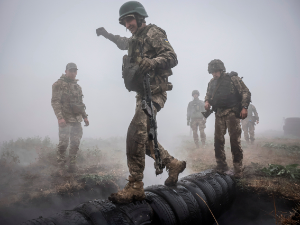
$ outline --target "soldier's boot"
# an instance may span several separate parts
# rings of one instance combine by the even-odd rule
[[[76,173],[78,171],[77,162],[77,155],[69,155],[68,160],[68,164],[69,164],[68,166],[68,170],[66,170],[70,173]]]
[[[184,161],[180,161],[174,158],[174,159],[170,160],[172,161],[166,165],[166,168],[168,172],[169,176],[165,181],[164,185],[165,184],[167,186],[173,186],[177,184],[179,174],[185,170],[186,166],[186,162]]]
[[[65,154],[59,153],[58,152],[57,159],[57,166],[58,166],[56,171],[55,174],[57,176],[63,176],[65,174],[66,170],[66,158]]]
[[[251,141],[251,145],[255,144],[254,143],[254,140],[256,139],[250,139]]]
[[[196,148],[200,148],[199,141],[195,141]]]
[[[203,149],[205,146],[205,140],[201,140],[202,145]]]
[[[242,162],[237,162],[239,163],[233,163],[234,167],[234,177],[237,179],[239,179],[243,177],[243,169]]]
[[[230,170],[229,169],[229,168],[226,162],[222,163],[217,163],[217,166],[215,168],[216,171],[220,173],[224,173]]]
[[[135,201],[140,201],[144,200],[146,196],[145,195],[143,185],[144,187],[144,183],[141,181],[136,181],[133,177],[129,175],[128,182],[125,186],[123,190],[121,190],[116,193],[113,193],[107,198],[114,203],[125,204],[125,203],[129,203]]]

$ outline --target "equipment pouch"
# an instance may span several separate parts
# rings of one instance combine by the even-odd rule
[[[137,76],[139,75],[138,71],[139,69],[139,65],[132,63],[131,62],[132,57],[127,56],[129,55],[124,55],[123,58],[122,73],[122,77],[124,80],[124,82],[126,89],[130,91],[134,91],[142,93],[143,91],[143,85],[142,76]],[[138,78],[141,77],[140,79]]]
[[[72,112],[75,114],[83,114],[85,113],[85,109],[86,107],[84,103],[70,103],[71,109],[72,107]]]
[[[160,93],[162,93],[166,91],[171,91],[173,88],[173,86],[171,82],[165,82],[167,83],[162,83],[158,85],[151,85],[151,93],[154,95]]]

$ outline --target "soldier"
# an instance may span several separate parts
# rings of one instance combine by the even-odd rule
[[[254,144],[255,137],[254,139],[255,133],[254,134],[255,127],[255,123],[259,124],[259,117],[256,108],[253,104],[250,104],[248,108],[248,116],[243,120],[242,121],[242,129],[244,133],[244,137],[247,143],[249,143],[249,135],[250,134],[251,145],[252,144]],[[249,134],[247,133],[249,132]]]
[[[167,98],[166,90],[171,90],[171,86],[168,82],[168,76],[172,75],[171,68],[178,64],[176,55],[167,38],[166,32],[162,29],[152,24],[146,25],[145,18],[148,16],[142,4],[135,1],[130,1],[123,4],[119,11],[119,23],[127,28],[132,33],[132,37],[128,38],[115,35],[109,33],[102,27],[96,30],[98,36],[101,35],[115,43],[121,50],[128,50],[128,57],[131,57],[130,62],[139,67],[135,79],[139,79],[149,72],[151,85],[152,99],[155,112],[159,112],[163,108]],[[129,126],[127,134],[126,146],[127,162],[130,174],[125,188],[117,193],[113,193],[109,198],[112,202],[125,203],[131,202],[134,200],[143,200],[145,197],[143,185],[143,173],[145,166],[145,154],[155,159],[153,151],[153,141],[149,141],[148,133],[149,131],[149,119],[141,107],[141,102],[144,97],[143,91],[137,91],[139,83],[132,87],[137,90],[136,101],[136,107],[135,114]],[[178,179],[178,175],[186,168],[186,162],[177,160],[173,157],[158,143],[163,165],[168,171],[169,175],[165,182],[165,185],[175,185]]]
[[[51,104],[58,121],[59,129],[59,142],[57,150],[58,174],[63,176],[66,166],[67,159],[66,156],[66,150],[69,144],[69,138],[70,140],[70,144],[68,160],[69,164],[68,167],[68,171],[72,173],[76,172],[77,168],[76,163],[76,159],[79,148],[80,141],[83,133],[81,123],[83,118],[86,126],[88,126],[89,122],[85,110],[85,106],[82,100],[83,96],[81,87],[77,83],[78,80],[75,79],[77,74],[77,67],[75,63],[68,63],[66,67],[65,73],[52,86],[52,95]]]
[[[205,106],[204,102],[202,100],[198,100],[200,95],[198,90],[194,90],[191,95],[195,98],[194,99],[193,101],[189,102],[187,110],[187,125],[192,127],[193,133],[193,137],[197,148],[199,148],[199,139],[197,131],[199,126],[199,128],[202,146],[205,147],[206,135],[204,131],[206,127],[206,119],[201,112],[205,110],[204,106]]]
[[[216,169],[219,171],[224,172],[228,170],[224,148],[225,141],[224,136],[228,127],[228,132],[229,132],[232,156],[233,156],[234,174],[236,178],[242,178],[242,167],[243,151],[241,147],[241,132],[240,119],[245,119],[247,116],[247,109],[251,100],[251,93],[244,83],[241,78],[239,78],[235,72],[227,73],[224,65],[222,61],[218,59],[214,59],[208,65],[208,72],[214,76],[209,83],[205,99],[205,109],[209,110],[211,106],[215,112],[215,141],[214,139],[215,154],[217,165]]]

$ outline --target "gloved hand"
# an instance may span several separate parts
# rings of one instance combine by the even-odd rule
[[[96,29],[96,33],[98,37],[99,36],[101,35],[105,37],[109,34],[108,33],[105,29],[104,27],[99,27],[101,28]]]
[[[190,126],[190,121],[187,121],[187,126]]]
[[[140,70],[141,74],[143,74],[147,73],[151,70],[154,70],[156,66],[157,62],[153,59],[146,58],[142,58],[144,59],[140,62],[139,67],[140,65]]]

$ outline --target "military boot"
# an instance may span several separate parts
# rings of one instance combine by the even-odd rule
[[[220,173],[224,173],[229,170],[229,168],[226,162],[222,163],[217,162],[217,166],[215,168],[216,171]]]
[[[117,192],[118,193],[113,193],[107,198],[114,203],[118,203],[122,204],[129,203],[135,201],[140,201],[144,200],[146,196],[145,195],[143,185],[144,187],[144,183],[141,181],[137,181],[131,176],[129,176],[128,180],[129,182],[125,185],[124,189]]]
[[[199,142],[197,141],[195,141],[196,148],[200,148]]]
[[[69,155],[68,160],[68,165],[69,163],[68,168],[68,172],[71,173],[76,173],[78,170],[77,163],[76,165],[77,161],[77,155]]]
[[[202,147],[205,148],[205,140],[202,140],[201,143],[202,143]]]
[[[55,175],[58,176],[63,176],[65,174],[66,170],[66,159],[65,154],[59,153],[57,155],[57,170],[55,171]]]
[[[240,163],[233,163],[234,167],[234,177],[237,179],[239,179],[243,177],[243,173],[242,162],[238,162]]]
[[[180,161],[176,159],[172,159],[171,162],[166,165],[166,169],[167,169],[169,176],[166,180],[165,183],[166,186],[172,186],[176,185],[176,184],[178,180],[179,173],[183,172],[185,170],[186,166],[186,162],[184,161]]]

